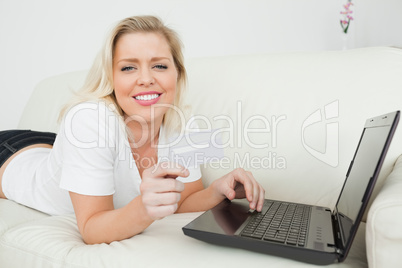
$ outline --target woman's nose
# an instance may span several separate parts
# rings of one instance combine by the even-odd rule
[[[152,73],[148,70],[146,69],[142,69],[140,73],[139,79],[138,80],[138,84],[144,86],[148,86],[153,85],[155,81],[154,80]]]

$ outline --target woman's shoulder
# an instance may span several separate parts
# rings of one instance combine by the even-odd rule
[[[104,101],[99,101],[89,101],[81,102],[72,106],[66,113],[61,123],[59,134],[59,136],[64,136],[66,139],[76,141],[87,144],[91,144],[94,142],[101,144],[115,144],[115,140],[124,138],[125,133],[121,126],[121,120],[120,115],[116,112],[113,106]]]
[[[70,107],[65,113],[61,122],[63,126],[66,124],[72,125],[72,123],[76,124],[93,125],[102,125],[109,121],[117,121],[121,120],[121,117],[117,111],[116,106],[103,100],[92,100],[78,103]]]
[[[103,129],[110,129],[115,128],[119,126],[121,120],[120,116],[116,110],[114,105],[107,102],[103,100],[90,100],[92,101],[87,101],[76,104],[69,108],[64,117],[61,123],[61,127],[65,129],[72,129],[78,131],[82,130],[91,129],[95,131],[100,131]]]

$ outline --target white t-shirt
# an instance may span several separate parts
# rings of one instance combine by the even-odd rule
[[[70,109],[64,118],[52,149],[42,148],[37,148],[25,151],[13,159],[7,167],[3,175],[2,188],[6,197],[19,203],[52,215],[57,215],[75,213],[69,196],[69,191],[85,195],[98,196],[113,195],[114,207],[119,208],[124,206],[140,194],[141,178],[132,154],[127,135],[122,123],[119,123],[118,116],[104,101],[97,102],[85,102],[77,105]],[[163,146],[167,140],[162,127],[160,131],[158,151],[158,161],[169,159],[169,147]],[[190,176],[185,178],[178,177],[177,179],[185,183],[195,181],[201,178],[200,168],[189,168]]]

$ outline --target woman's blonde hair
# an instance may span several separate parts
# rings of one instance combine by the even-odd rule
[[[182,44],[176,32],[164,25],[160,19],[154,16],[133,16],[122,20],[111,31],[107,38],[103,48],[97,56],[88,74],[83,86],[75,95],[71,102],[62,109],[59,119],[62,119],[67,110],[78,103],[94,100],[103,100],[109,104],[112,104],[119,115],[123,117],[124,113],[118,104],[115,96],[113,82],[113,61],[116,44],[120,37],[126,34],[135,33],[154,33],[159,34],[165,38],[170,48],[178,74],[175,100],[173,104],[180,112],[182,109],[182,97],[185,89],[187,77],[184,65],[184,60],[182,52]],[[168,109],[167,113],[165,114],[163,123],[167,131],[171,132],[178,126],[177,122],[180,122],[180,114],[172,109]]]

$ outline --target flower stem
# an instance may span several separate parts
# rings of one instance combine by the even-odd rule
[[[348,19],[348,21],[347,26],[344,31],[345,33],[346,35],[350,24],[350,19]]]

